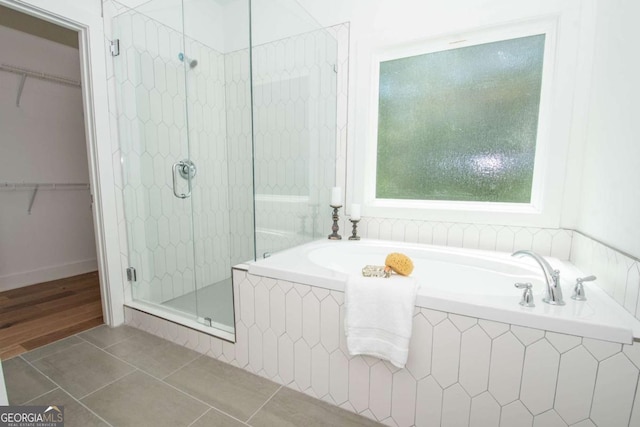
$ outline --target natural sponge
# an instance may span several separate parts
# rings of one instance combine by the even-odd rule
[[[385,265],[396,273],[404,276],[408,276],[413,272],[414,266],[412,260],[407,256],[403,254],[399,253],[390,253],[386,258]]]

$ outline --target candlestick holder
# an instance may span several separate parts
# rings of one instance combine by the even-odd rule
[[[360,236],[357,235],[357,228],[358,222],[361,220],[355,220],[349,219],[349,220],[352,224],[352,235],[347,239],[350,240],[360,240]]]
[[[333,233],[328,236],[328,239],[333,240],[341,240],[342,236],[337,233],[339,229],[338,222],[339,218],[338,211],[342,206],[343,205],[330,205],[333,209],[332,220],[333,218],[332,232]]]

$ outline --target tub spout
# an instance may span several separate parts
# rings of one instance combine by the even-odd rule
[[[512,256],[528,256],[534,259],[542,269],[544,274],[546,285],[546,290],[543,302],[553,305],[564,305],[565,303],[563,299],[562,290],[560,284],[560,274],[559,270],[553,269],[549,263],[541,256],[534,252],[529,250],[520,250],[513,253]]]

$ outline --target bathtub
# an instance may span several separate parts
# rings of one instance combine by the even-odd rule
[[[268,258],[249,264],[248,269],[249,274],[342,291],[349,275],[360,275],[364,265],[383,265],[387,254],[391,252],[401,252],[412,258],[415,267],[411,276],[416,278],[421,285],[415,304],[420,307],[555,332],[629,344],[640,337],[640,322],[631,315],[592,282],[585,284],[587,301],[576,301],[570,298],[576,277],[588,276],[591,272],[582,272],[568,262],[545,257],[553,267],[560,270],[561,284],[566,305],[554,306],[541,302],[545,286],[541,268],[532,258],[514,258],[507,253],[366,239],[361,241],[336,241],[320,240],[277,253]],[[519,306],[522,291],[514,287],[515,282],[532,282],[536,307]]]

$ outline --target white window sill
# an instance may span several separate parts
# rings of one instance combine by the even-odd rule
[[[432,201],[425,201],[390,199],[376,199],[364,204],[362,215],[370,217],[411,219],[416,220],[508,225],[558,228],[558,215],[548,209],[544,211],[531,204],[476,202]]]

